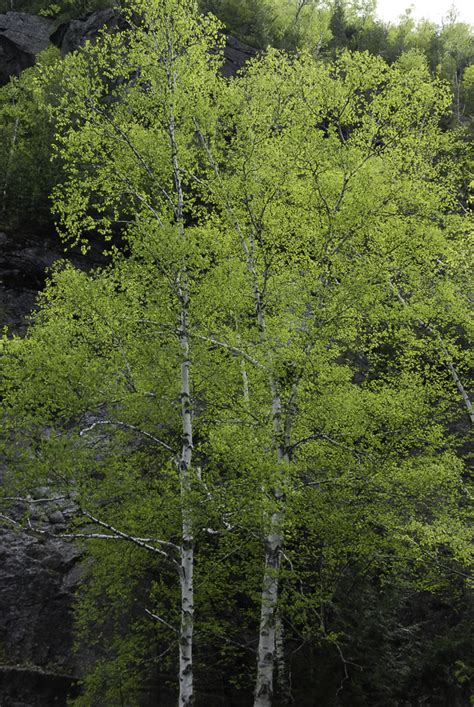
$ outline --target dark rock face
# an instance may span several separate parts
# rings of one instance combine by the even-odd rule
[[[5,326],[15,333],[22,333],[26,330],[28,314],[33,310],[38,292],[43,288],[49,269],[56,260],[66,258],[76,266],[86,270],[105,262],[105,258],[101,255],[98,248],[93,249],[85,256],[76,249],[65,253],[59,237],[30,234],[8,234],[0,231],[0,329]]]
[[[101,31],[105,29],[112,32],[123,29],[127,26],[125,21],[118,12],[112,9],[104,9],[89,14],[82,18],[72,20],[61,25],[51,36],[51,41],[60,48],[63,57],[70,52],[76,50],[88,40],[94,41]]]
[[[75,589],[81,577],[80,559],[81,553],[78,548],[57,537],[66,527],[66,516],[74,512],[74,505],[60,497],[46,503],[44,496],[51,497],[48,489],[40,488],[34,498],[28,499],[28,504],[17,499],[7,511],[8,517],[20,520],[25,511],[29,510],[31,522],[39,532],[29,533],[5,526],[0,528],[0,705],[22,707],[56,705],[66,705],[66,696],[73,686],[76,667],[72,649],[72,605]],[[0,484],[3,472],[0,466]]]
[[[11,76],[18,76],[24,70],[34,64],[34,56],[21,50],[8,38],[0,33],[0,85],[7,84]]]
[[[46,269],[61,255],[58,251],[58,244],[55,249],[50,239],[45,239],[22,236],[10,236],[5,233],[0,232],[0,328],[7,325],[12,331],[21,332],[26,328],[25,318],[34,306],[37,293],[43,286],[46,275]]]
[[[73,595],[70,577],[76,580],[75,571],[80,555],[76,548],[52,537],[44,541],[13,530],[0,529],[0,705],[26,705],[65,705],[67,692],[72,686],[75,667],[72,658],[72,622],[71,611]],[[48,527],[47,518],[42,527]]]
[[[80,551],[69,542],[56,536],[66,529],[67,516],[74,510],[60,501],[49,503],[38,501],[28,506],[32,524],[47,535],[29,534],[6,526],[0,527],[0,705],[7,707],[48,707],[52,705],[65,706],[68,694],[73,690],[74,676],[79,675],[82,658],[76,658],[72,648],[72,605],[76,589],[82,577]],[[40,235],[26,235],[0,233],[0,328],[8,324],[9,330],[21,335],[26,329],[28,314],[34,309],[37,293],[44,285],[48,270],[55,261],[65,256],[60,239]],[[68,253],[68,259],[78,267],[89,269],[104,261],[97,248],[85,256],[74,250]],[[22,502],[16,504],[4,513],[18,522],[27,508]],[[49,488],[38,489],[38,496],[50,497]],[[0,486],[2,482],[2,468],[0,462]]]
[[[53,27],[53,20],[25,13],[15,12],[8,12],[0,16],[0,85],[6,84],[12,75],[18,75],[26,68],[34,64],[35,55],[47,47],[50,41],[50,37]]]
[[[224,52],[225,61],[222,67],[222,74],[227,77],[233,76],[236,72],[240,70],[248,60],[254,57],[258,54],[258,50],[242,42],[236,38],[227,34]]]
[[[0,666],[0,704],[6,707],[66,707],[68,694],[71,694],[72,677],[37,669],[8,666]]]

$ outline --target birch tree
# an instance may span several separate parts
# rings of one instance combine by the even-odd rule
[[[164,652],[179,643],[180,705],[193,701],[194,572],[200,573],[201,635],[207,631],[219,656],[230,642],[256,656],[254,703],[259,707],[271,705],[278,690],[284,699],[289,635],[339,646],[325,611],[349,569],[373,562],[381,573],[391,565],[425,567],[446,549],[462,563],[467,557],[462,514],[458,516],[462,466],[446,440],[443,422],[464,386],[465,360],[455,332],[468,329],[463,307],[467,270],[464,257],[466,222],[456,209],[457,172],[451,156],[456,146],[437,127],[450,99],[419,63],[408,72],[365,55],[343,54],[336,65],[326,65],[305,54],[291,59],[272,51],[227,85],[217,76],[219,43],[213,18],[200,18],[188,2],[137,3],[128,17],[129,31],[103,38],[57,66],[62,88],[54,111],[57,127],[56,153],[66,177],[55,193],[56,212],[65,236],[87,248],[90,238],[120,236],[110,246],[111,265],[90,278],[68,267],[55,273],[27,339],[4,341],[6,375],[4,414],[11,468],[31,486],[41,477],[73,498],[81,516],[66,535],[111,547],[133,547],[151,557],[155,583],[140,607],[159,633],[173,636]],[[133,580],[116,550],[105,567],[120,565],[121,581],[109,588],[116,604],[130,596]],[[239,595],[250,605],[245,621],[255,640],[244,640],[232,623]],[[157,563],[178,573],[178,611],[158,574]],[[121,701],[124,658],[102,668],[118,683],[106,699]],[[93,678],[82,704],[103,698]],[[198,542],[201,562],[193,561]]]
[[[445,257],[462,262],[445,233],[456,221],[451,195],[457,171],[445,176],[438,160],[450,141],[436,126],[450,99],[432,82],[423,66],[405,78],[398,67],[389,70],[383,62],[364,55],[342,57],[336,67],[327,67],[307,56],[289,63],[285,57],[271,52],[229,88],[229,150],[220,162],[203,138],[213,179],[212,197],[221,214],[222,228],[232,231],[244,265],[242,286],[244,312],[254,311],[254,334],[242,344],[258,353],[266,373],[258,373],[260,383],[249,381],[250,396],[257,389],[262,430],[272,420],[265,447],[274,460],[274,473],[262,489],[268,500],[255,701],[255,706],[271,705],[277,645],[276,632],[281,560],[284,552],[285,521],[294,488],[296,450],[325,438],[337,445],[337,438],[324,431],[325,414],[316,400],[332,400],[326,374],[340,380],[333,393],[338,397],[345,388],[341,355],[359,349],[363,330],[368,326],[374,339],[367,350],[375,361],[376,329],[385,319],[400,327],[400,316],[393,298],[391,272],[404,279],[413,295],[432,302],[440,296],[454,304],[449,316],[463,319],[462,309],[454,305],[456,284],[448,294],[443,279],[436,280],[426,263]],[[409,384],[433,399],[438,395],[424,387],[413,369]],[[407,341],[403,352],[408,358],[422,355],[415,340]],[[346,418],[344,436],[350,440],[354,423]],[[456,244],[462,243],[463,226],[459,223]],[[326,380],[325,387],[316,383],[320,375]],[[355,393],[347,389],[344,397],[350,400]],[[416,256],[418,246],[423,252],[423,261]],[[333,410],[333,423],[339,415]]]
[[[181,497],[181,530],[177,566],[181,591],[181,614],[179,634],[179,704],[190,705],[193,700],[193,667],[192,656],[194,617],[193,581],[194,561],[194,534],[189,499],[197,473],[193,463],[193,403],[192,344],[190,339],[192,282],[196,277],[196,233],[190,236],[190,223],[195,219],[195,193],[192,189],[190,175],[196,171],[197,152],[192,143],[192,120],[198,116],[202,122],[214,120],[211,97],[220,60],[219,53],[210,54],[219,44],[216,24],[211,17],[199,17],[192,2],[146,3],[134,2],[127,14],[130,30],[113,36],[104,34],[98,43],[67,58],[61,66],[61,91],[54,113],[57,127],[56,158],[64,164],[65,179],[55,193],[55,207],[66,237],[87,247],[87,233],[94,230],[107,238],[120,224],[136,257],[155,270],[155,277],[165,290],[166,316],[151,317],[177,347],[177,370],[167,374],[176,377],[177,395],[180,401],[181,441],[178,451],[153,432],[139,431],[164,449],[174,454]],[[109,332],[123,356],[125,386],[135,391],[135,370],[128,360],[128,345],[123,341],[125,328],[115,333],[112,327]],[[127,424],[98,420],[80,431],[81,437],[91,433],[98,427],[127,428]],[[162,542],[154,551],[166,557],[173,554],[173,543]],[[144,266],[142,278],[152,274]]]

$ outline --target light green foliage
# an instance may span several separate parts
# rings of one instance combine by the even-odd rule
[[[298,606],[289,588],[310,583],[317,557],[324,556],[324,570],[307,598],[310,607],[330,601],[350,558],[379,557],[378,568],[382,572],[387,557],[389,574],[398,563],[436,563],[430,536],[444,544],[449,523],[444,504],[447,498],[461,497],[460,466],[443,437],[440,423],[447,410],[439,402],[450,398],[436,343],[421,336],[416,322],[430,320],[442,332],[451,320],[463,321],[466,304],[461,282],[439,271],[438,261],[462,264],[463,227],[446,239],[456,175],[454,164],[448,177],[435,156],[447,148],[446,137],[436,125],[449,103],[449,96],[430,80],[425,64],[387,66],[368,56],[343,56],[334,68],[315,63],[307,56],[289,64],[283,56],[272,53],[249,69],[248,75],[229,87],[230,144],[212,191],[225,228],[235,230],[251,252],[265,312],[268,339],[260,343],[257,330],[240,333],[240,343],[261,362],[269,362],[285,403],[283,416],[292,428],[293,459],[284,484],[290,566],[286,590],[292,597],[288,605]],[[270,392],[265,392],[265,373],[248,366],[252,436],[256,436],[258,418],[264,435],[252,455],[271,445],[268,413]],[[241,306],[233,299],[231,319],[214,307],[215,315],[241,322],[252,306],[249,274],[242,268]],[[348,361],[355,350],[367,353],[368,368],[364,385],[354,386]],[[242,421],[225,433],[242,448]],[[458,532],[459,553],[451,545],[460,562],[465,562],[466,536]],[[398,289],[411,298],[408,310],[397,299]],[[312,622],[307,614],[300,625],[302,631]],[[308,571],[294,569],[308,561]],[[267,476],[266,485],[281,483]],[[435,583],[431,573],[425,586]],[[434,367],[427,356],[439,361]],[[269,495],[268,510],[274,507]]]
[[[335,645],[347,638],[324,617],[352,573],[369,575],[378,587],[397,579],[397,586],[437,591],[447,582],[441,563],[462,568],[468,563],[462,466],[445,428],[458,396],[445,365],[447,352],[462,374],[465,365],[459,339],[466,332],[466,219],[458,213],[457,194],[462,177],[453,160],[458,143],[438,127],[452,100],[441,82],[432,80],[419,54],[405,54],[391,68],[380,58],[344,52],[333,65],[316,61],[311,50],[291,59],[273,49],[229,83],[219,77],[218,26],[213,18],[195,15],[190,2],[133,3],[145,21],[130,32],[108,36],[63,61],[52,109],[57,128],[55,155],[65,174],[55,191],[55,210],[66,237],[87,247],[90,233],[123,236],[123,250],[110,246],[111,265],[89,276],[70,267],[57,268],[42,299],[40,310],[26,339],[3,339],[3,415],[12,483],[27,488],[42,483],[69,491],[81,508],[131,536],[177,542],[183,502],[191,515],[199,554],[195,572],[202,662],[210,651],[226,667],[242,653],[242,634],[257,634],[262,551],[270,514],[284,505],[285,550],[280,608],[292,639]],[[172,566],[121,540],[95,540],[89,578],[78,612],[82,629],[105,647],[103,657],[91,672],[78,704],[136,704],[139,679],[173,656],[178,615]],[[193,482],[183,501],[174,462],[180,443],[180,304],[176,286],[185,272],[189,293],[189,334],[195,432]],[[76,532],[98,531],[82,515],[72,523]],[[281,401],[281,438],[275,433],[275,390]],[[177,204],[175,159],[179,159],[183,204]],[[232,680],[249,688],[249,663]],[[147,624],[146,608],[167,621]],[[285,445],[286,459],[277,465],[275,447]],[[246,605],[236,621],[238,603]]]
[[[207,111],[209,95],[213,89],[212,72],[219,59],[208,56],[204,51],[208,46],[219,45],[217,26],[212,18],[196,17],[187,20],[185,14],[174,13],[170,35],[174,43],[182,42],[182,54],[173,59],[178,82],[176,89],[170,90],[165,68],[159,61],[160,52],[169,52],[167,30],[163,29],[163,18],[170,15],[165,4],[162,8],[150,8],[146,21],[156,28],[151,34],[146,27],[137,29],[128,39],[129,46],[124,50],[124,34],[104,35],[102,41],[86,52],[66,58],[63,65],[65,80],[56,113],[60,138],[57,147],[57,158],[67,160],[69,178],[56,192],[56,211],[71,238],[75,239],[90,225],[108,235],[115,221],[130,218],[130,228],[134,229],[133,223],[149,222],[151,228],[157,228],[161,220],[173,224],[174,212],[170,197],[173,186],[168,128],[168,116],[171,103],[179,119],[176,126],[177,137],[184,173],[191,171],[196,159],[196,150],[189,140],[194,120],[204,116],[210,121],[216,119]],[[180,35],[186,31],[189,38],[197,31],[202,39],[196,43]],[[179,243],[158,243],[157,247],[180,248]],[[172,262],[174,255],[162,253]]]
[[[48,197],[58,175],[50,163],[51,147],[54,131],[54,127],[50,124],[44,103],[49,100],[54,78],[52,71],[50,83],[39,85],[37,80],[40,68],[34,67],[23,72],[19,78],[12,78],[6,86],[0,88],[0,148],[4,167],[0,181],[0,222],[5,226],[15,227],[20,221],[24,224],[33,221],[41,225],[49,220]],[[39,60],[40,66],[55,66],[60,54],[56,48],[49,48],[40,55]]]

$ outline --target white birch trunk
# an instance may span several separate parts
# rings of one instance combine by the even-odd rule
[[[269,531],[265,540],[265,561],[262,588],[260,623],[254,707],[271,707],[274,689],[274,672],[277,659],[277,612],[279,593],[279,581],[281,558],[283,547],[284,500],[282,491],[277,489],[274,493],[276,503],[280,507],[271,514]],[[278,464],[288,461],[288,457],[283,447],[278,448]]]
[[[276,633],[280,567],[283,541],[284,502],[282,490],[277,487],[274,493],[274,498],[277,509],[271,514],[269,530],[265,540],[265,560],[262,587],[259,638],[257,660],[257,673],[255,689],[254,707],[271,707],[273,698],[274,686],[274,672],[276,660]],[[271,374],[269,382],[272,394],[272,414],[274,443],[277,447],[277,456],[278,474],[281,473],[281,464],[288,461],[285,442],[282,435],[282,427],[281,423],[282,407],[281,400],[276,383]],[[262,339],[265,340],[265,320],[260,293],[255,282],[254,291],[256,305],[257,321]]]
[[[257,672],[254,707],[271,707],[273,696],[273,680],[276,652],[276,612],[278,599],[280,560],[283,541],[280,529],[281,525],[281,513],[277,512],[272,514],[269,533],[266,538],[265,549],[265,564],[261,600],[261,608],[258,653]]]
[[[181,389],[182,449],[178,465],[181,495],[181,506],[182,528],[180,578],[181,600],[181,616],[179,640],[179,707],[191,707],[194,701],[193,668],[194,593],[193,579],[194,563],[194,542],[190,502],[190,494],[192,487],[191,469],[193,444],[193,429],[190,372],[189,319],[189,299],[186,266],[185,262],[177,280],[177,293],[181,309],[180,318],[179,338],[181,351]],[[173,65],[173,44],[168,38],[168,61],[166,69],[170,94],[170,108],[168,130],[176,198],[175,217],[180,237],[185,239],[184,218],[184,196],[175,130],[174,98],[177,78]]]
[[[193,579],[194,559],[194,544],[192,524],[189,508],[189,495],[191,488],[191,478],[190,474],[193,448],[192,409],[190,391],[190,368],[187,311],[187,295],[183,295],[180,337],[182,354],[181,375],[181,408],[183,432],[181,457],[179,461],[179,471],[181,491],[182,532],[181,553],[180,583],[181,591],[181,621],[179,643],[179,707],[188,707],[193,704],[193,661],[192,657],[193,645],[194,611]]]

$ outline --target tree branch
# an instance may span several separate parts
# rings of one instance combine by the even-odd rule
[[[175,633],[179,635],[179,630],[174,627],[166,621],[159,616],[153,613],[147,609],[145,609],[145,613],[155,620],[161,623],[170,629]]]
[[[220,341],[212,337],[201,335],[194,333],[190,333],[190,336],[197,339],[211,343],[215,346],[224,348],[235,354],[240,356],[257,367],[266,370],[266,366],[265,366],[256,359],[255,359],[241,349],[225,342]]]
[[[179,563],[167,552],[150,544],[150,542],[158,543],[164,547],[168,547],[173,550],[179,551],[179,547],[173,543],[156,539],[151,540],[138,538],[119,530],[110,524],[100,520],[82,508],[80,513],[86,517],[94,523],[109,530],[118,538],[127,540],[136,545],[152,552],[163,556],[170,560],[179,567]]]
[[[318,432],[313,434],[299,440],[292,445],[288,449],[290,453],[291,453],[300,446],[307,443],[321,439],[325,440],[331,444],[354,454],[359,460],[364,454],[351,447],[348,446],[333,439],[326,434],[322,432]]]
[[[422,320],[418,320],[419,326],[427,331],[433,338],[437,339],[439,348],[445,359],[445,363],[456,386],[461,396],[467,411],[471,424],[474,424],[474,409],[468,394],[453,364],[449,353],[440,334],[433,329],[428,323]],[[404,307],[408,307],[408,304],[392,281],[390,279],[390,286],[399,301]]]
[[[177,452],[165,442],[164,442],[150,433],[139,428],[134,425],[120,421],[106,420],[99,420],[101,421],[96,421],[89,426],[81,430],[79,434],[81,436],[91,431],[96,427],[100,425],[108,425],[131,430],[146,437],[174,454]]]
[[[153,183],[157,183],[156,175],[151,168],[141,153],[136,147],[129,136],[107,113],[107,112],[100,108],[91,101],[86,99],[86,102],[90,109],[98,114],[112,126],[112,128],[115,132],[130,149],[137,160],[141,164],[148,176],[152,179]],[[176,211],[176,207],[173,201],[165,189],[159,184],[157,186],[171,207],[174,214]]]

